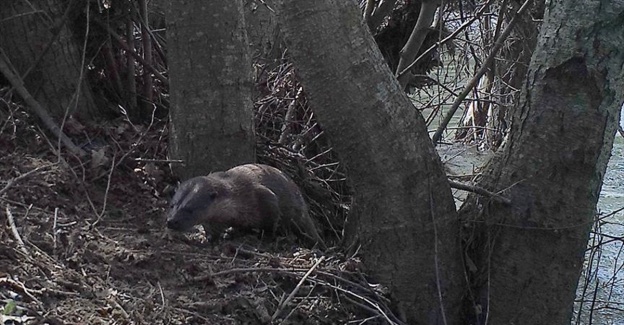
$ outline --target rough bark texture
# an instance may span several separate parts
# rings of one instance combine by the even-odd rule
[[[170,140],[171,157],[185,160],[185,166],[175,169],[176,173],[184,178],[204,174],[216,170],[225,170],[240,164],[255,161],[255,150],[251,94],[251,64],[244,22],[242,1],[179,1],[169,1],[167,11],[167,27],[168,51],[170,67],[171,118],[172,136]]]
[[[473,221],[471,216],[478,215],[473,245],[487,245],[476,250],[475,260],[482,263],[482,278],[491,280],[480,284],[480,303],[489,309],[488,324],[570,324],[573,302],[589,233],[614,137],[624,93],[624,76],[622,70],[624,63],[624,1],[553,0],[549,3],[537,48],[530,65],[528,79],[512,121],[510,137],[504,149],[487,168],[479,185],[494,191],[501,191],[514,202],[509,206],[473,198],[462,209],[462,217]]]
[[[539,29],[544,15],[544,0],[539,0],[534,3],[531,8],[526,13],[522,14],[514,30],[508,40],[509,44],[505,46],[501,49],[501,59],[496,62],[496,68],[503,81],[500,85],[500,97],[501,105],[497,106],[496,119],[508,121],[512,119],[512,112],[508,113],[507,109],[513,107],[513,103],[516,103],[520,92],[515,91],[523,88],[522,87],[528,71],[528,67],[536,47]],[[516,12],[521,5],[511,0],[510,5],[512,12]],[[494,127],[500,127],[500,125],[494,125]],[[508,13],[505,17],[510,17]]]
[[[462,293],[462,276],[457,240],[457,223],[455,210],[449,187],[440,162],[428,137],[423,119],[402,91],[386,64],[361,18],[360,12],[352,1],[290,1],[284,1],[278,13],[288,47],[309,97],[310,104],[344,162],[355,193],[355,202],[348,221],[348,237],[351,243],[361,245],[360,252],[369,273],[391,290],[399,311],[410,324],[443,324],[442,308],[449,324],[457,324],[460,315],[458,302]]]
[[[55,0],[49,1],[38,0],[28,1],[11,0],[2,2],[2,8],[0,12],[0,46],[6,54],[10,62],[24,80],[24,84],[27,89],[40,104],[47,109],[52,116],[62,118],[66,113],[77,114],[85,118],[95,117],[99,114],[93,101],[91,92],[86,82],[84,73],[81,82],[81,51],[68,27],[68,20],[62,16],[70,1]]]
[[[274,1],[270,0],[265,0],[262,3],[256,0],[244,0],[244,7],[246,27],[249,40],[249,44],[252,57],[267,61],[281,59],[283,49],[280,45],[279,32],[277,25],[277,20],[274,9],[275,8]]]

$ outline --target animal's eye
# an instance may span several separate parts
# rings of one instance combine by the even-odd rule
[[[215,192],[211,192],[209,196],[211,199],[215,199],[217,197],[217,193]]]

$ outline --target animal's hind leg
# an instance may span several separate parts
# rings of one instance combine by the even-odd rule
[[[257,196],[258,205],[260,217],[262,218],[263,229],[270,232],[275,235],[282,217],[281,212],[279,206],[279,201],[276,195],[268,188],[264,186],[257,186],[255,192]]]
[[[319,233],[315,223],[314,222],[307,211],[297,208],[293,208],[292,211],[293,215],[299,216],[296,222],[291,217],[291,227],[297,230],[299,234],[306,238],[311,244],[315,244],[319,246],[325,250],[326,246]]]

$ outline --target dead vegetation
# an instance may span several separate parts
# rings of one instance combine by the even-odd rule
[[[154,118],[146,125],[133,124],[125,117],[106,123],[90,124],[71,119],[65,125],[64,132],[91,155],[79,159],[60,146],[12,96],[7,86],[2,91],[0,139],[0,239],[0,293],[4,324],[269,324],[401,323],[390,311],[384,289],[367,278],[357,256],[344,256],[336,248],[325,252],[300,248],[291,238],[266,239],[252,234],[234,238],[215,245],[205,243],[200,232],[181,238],[167,234],[164,225],[164,214],[167,203],[165,188],[176,181],[170,172],[166,155],[167,123]],[[305,191],[313,215],[329,240],[338,246],[350,200],[344,174],[305,101],[305,96],[288,62],[259,76],[260,99],[256,102],[259,159],[287,171]]]

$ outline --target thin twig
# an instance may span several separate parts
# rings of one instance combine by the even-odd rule
[[[56,206],[54,214],[53,227],[53,250],[56,255],[57,243],[57,230],[58,218],[58,214],[59,208],[57,207]]]
[[[108,195],[109,193],[112,176],[112,174],[115,168],[115,161],[116,155],[114,155],[111,163],[111,167],[110,167],[107,180],[107,184],[102,205],[102,209],[100,213],[96,213],[97,217],[97,219],[90,227],[92,228],[96,226],[100,221],[106,210]]]
[[[419,56],[409,65],[404,69],[397,74],[397,79],[406,73],[423,58],[429,55],[436,49],[453,39],[461,32],[468,27],[475,21],[480,18],[483,13],[487,7],[493,3],[493,0],[489,0],[488,3],[484,4],[482,8],[476,13],[474,17],[467,21],[458,28],[452,33],[441,41],[437,42],[425,51]]]
[[[313,293],[315,288],[317,284],[315,284],[309,291],[307,295],[293,308],[292,307],[291,311],[282,319],[281,324],[287,323],[286,322],[295,312],[304,302],[308,300]],[[268,319],[268,315],[267,313],[267,317]]]
[[[41,302],[31,293],[31,291],[40,294],[43,292],[40,290],[31,290],[27,289],[23,283],[9,278],[7,277],[3,277],[1,278],[0,279],[0,285],[13,287],[12,288],[16,291],[20,291],[21,292],[32,301],[37,303],[40,307],[43,306]]]
[[[184,160],[180,160],[162,159],[155,159],[139,158],[135,158],[134,161],[139,162],[146,162],[165,163],[170,163],[183,164],[184,162]]]
[[[0,189],[0,196],[6,192],[14,185],[20,181],[44,169],[57,165],[57,163],[52,163],[47,165],[41,166],[27,172],[8,181],[4,188]]]
[[[478,71],[465,87],[453,103],[444,119],[437,129],[435,133],[432,137],[432,142],[436,145],[438,144],[446,127],[465,98],[468,94],[477,84],[482,76],[488,71],[498,52],[504,44],[504,42],[513,30],[520,17],[529,6],[532,0],[526,0],[516,13],[505,29],[495,43],[490,53]]]
[[[134,140],[132,147],[120,157],[116,164],[113,165],[112,169],[117,169],[122,162],[142,143],[144,138],[149,132],[154,123],[155,119],[155,113],[156,109],[152,110],[151,120],[150,123],[146,129],[139,137],[135,142]],[[98,180],[98,179],[103,176],[98,176],[92,181]],[[128,121],[132,126],[132,124],[129,118],[128,117]],[[109,183],[110,181],[110,174],[109,176]],[[111,173],[112,175],[112,171],[111,169]]]
[[[365,302],[371,306],[380,313],[378,314],[383,317],[390,324],[401,324],[398,319],[391,320],[387,313],[381,308],[379,304],[366,297],[360,295],[353,292],[337,286],[335,286],[329,283],[323,283],[327,286],[359,299]],[[315,279],[312,281],[316,281],[322,283],[321,281]]]
[[[86,66],[87,66],[86,61],[87,46],[89,38],[90,28],[90,8],[89,6],[90,2],[86,2],[86,20],[84,38],[82,49],[79,74],[76,84],[76,88],[71,99],[66,108],[61,122],[60,128],[61,133],[71,112],[77,112],[78,110],[79,99],[81,95],[85,96],[87,101],[92,100],[91,95],[87,93],[83,93],[83,84]],[[57,158],[59,162],[64,159],[61,155],[61,150],[62,138],[59,136],[57,144],[58,151]],[[81,156],[71,150],[69,151],[76,155]],[[73,104],[73,108],[69,107]]]
[[[169,86],[169,80],[165,77],[151,65],[150,65],[133,49],[129,48],[121,36],[118,35],[111,27],[104,23],[96,19],[94,21],[108,32],[118,44],[121,48],[125,50],[129,54],[131,55],[141,63],[145,69],[149,70],[157,78],[167,87]]]
[[[271,319],[272,323],[277,318],[282,311],[285,306],[290,303],[290,302],[294,297],[295,295],[300,289],[303,284],[309,276],[318,266],[322,261],[324,261],[325,256],[322,256],[305,274],[301,279],[295,288],[283,302],[278,307]]]
[[[9,205],[7,203],[6,209],[6,213],[9,225],[11,229],[13,236],[17,242],[20,249],[26,256],[30,255],[28,250],[26,248],[25,244],[22,239],[18,231]]]
[[[46,127],[49,130],[66,146],[68,150],[78,156],[85,156],[86,152],[74,144],[71,139],[64,134],[61,129],[47,111],[30,93],[25,87],[22,79],[13,72],[15,70],[5,58],[6,58],[4,51],[0,48],[0,71],[14,88],[24,101],[33,111],[39,118]]]
[[[460,183],[455,181],[449,180],[450,186],[453,188],[466,191],[475,193],[484,196],[489,197],[504,204],[511,205],[512,201],[508,198],[496,193],[487,190],[481,187]]]
[[[379,5],[373,13],[368,21],[368,25],[372,33],[381,25],[384,20],[392,11],[394,7],[397,0],[383,0]]]

